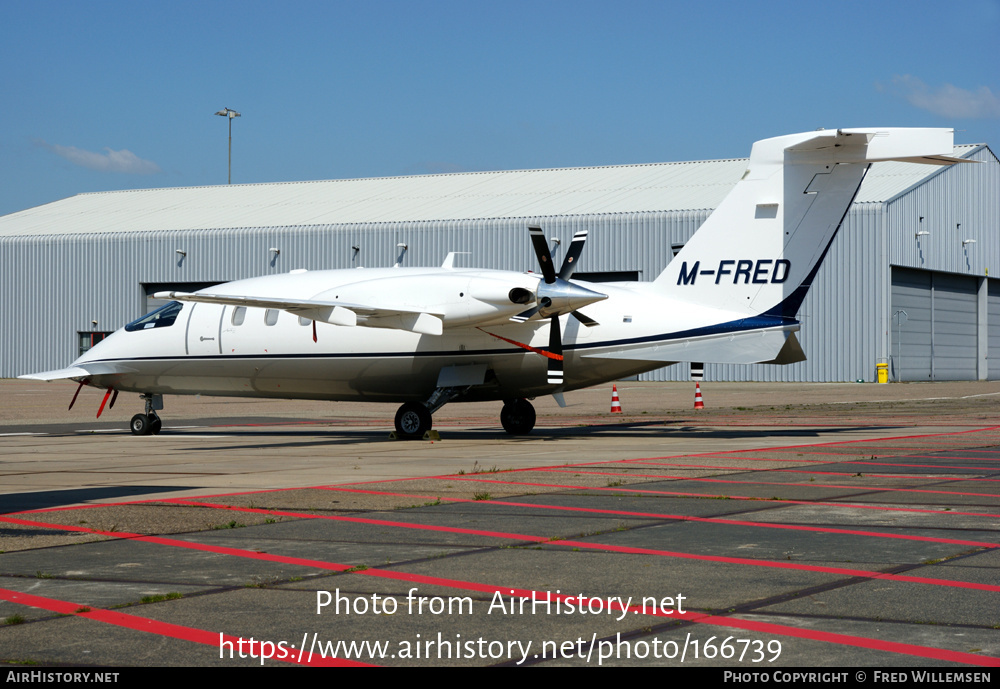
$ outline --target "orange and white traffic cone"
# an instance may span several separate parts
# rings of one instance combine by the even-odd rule
[[[694,405],[694,409],[704,409],[704,405],[699,383],[696,383],[695,400]]]
[[[616,384],[613,384],[612,400],[610,413],[615,413],[619,414],[623,413],[622,410],[617,390]]]

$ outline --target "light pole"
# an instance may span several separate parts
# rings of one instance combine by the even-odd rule
[[[241,114],[227,107],[222,110],[215,113],[215,115],[220,116],[227,117],[229,122],[229,162],[228,167],[229,169],[228,184],[231,184],[231,161],[232,139],[232,122],[233,118],[242,116]]]

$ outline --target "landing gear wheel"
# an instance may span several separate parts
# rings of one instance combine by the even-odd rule
[[[407,402],[400,407],[395,416],[395,428],[398,434],[404,438],[415,439],[422,438],[427,431],[431,430],[432,424],[432,415],[424,404],[417,402]]]
[[[133,435],[147,435],[151,433],[151,422],[149,417],[145,414],[135,414],[130,421],[130,429]]]
[[[149,432],[154,435],[159,434],[162,428],[162,420],[155,413],[151,413],[147,416],[150,420]]]
[[[512,435],[523,435],[531,432],[535,424],[536,414],[532,404],[525,399],[518,399],[505,403],[501,411],[500,420],[505,431]]]

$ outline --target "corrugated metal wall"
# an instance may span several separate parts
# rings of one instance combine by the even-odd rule
[[[891,201],[887,208],[889,247],[888,262],[893,265],[975,276],[1000,275],[1000,163],[985,146],[969,157],[982,163],[961,164],[942,169],[940,173]],[[969,238],[976,242],[963,244]]]

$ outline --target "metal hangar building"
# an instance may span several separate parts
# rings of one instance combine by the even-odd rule
[[[383,178],[88,193],[0,217],[0,309],[6,324],[0,331],[0,378],[65,367],[100,338],[158,305],[149,295],[162,290],[188,291],[226,281],[293,270],[440,264],[449,251],[466,252],[457,265],[509,270],[536,270],[526,226],[539,223],[551,241],[555,261],[576,230],[591,230],[575,280],[653,280],[746,171],[746,159],[581,168],[483,172]],[[954,155],[980,163],[940,167],[893,162],[873,164],[801,308],[799,340],[809,360],[791,365],[706,365],[705,379],[743,381],[874,381],[878,362],[888,362],[893,381],[1000,379],[1000,162],[986,144],[956,146]],[[682,363],[643,375],[647,380],[686,380],[689,366]]]

